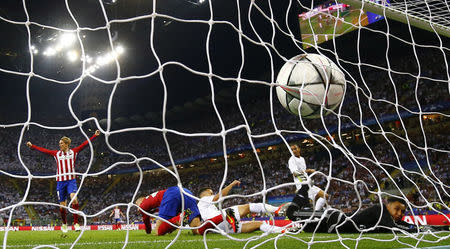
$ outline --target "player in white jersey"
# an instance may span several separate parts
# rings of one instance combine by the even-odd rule
[[[29,140],[26,144],[29,148],[34,149],[54,157],[57,164],[57,172],[56,176],[57,186],[57,194],[60,205],[66,207],[67,205],[67,200],[68,194],[72,202],[72,208],[78,211],[79,207],[78,200],[75,195],[77,188],[75,169],[75,164],[78,153],[88,145],[89,141],[85,141],[80,146],[70,149],[71,139],[65,136],[60,139],[59,144],[60,150],[50,150],[34,145]],[[62,225],[61,229],[64,233],[68,232],[66,214],[66,208],[60,207],[60,212],[62,220]],[[74,220],[73,223],[76,231],[80,231],[81,229],[78,223],[78,214],[74,213],[73,216]],[[94,135],[89,139],[91,140],[100,135],[100,131],[96,130]]]
[[[316,186],[308,187],[308,174],[312,174],[316,171],[313,169],[307,169],[306,166],[305,159],[301,156],[301,152],[300,148],[296,143],[290,146],[293,154],[288,162],[288,166],[290,170],[293,175],[295,184],[297,189],[296,195],[293,200],[294,204],[299,198],[306,199],[306,196],[315,203],[314,211],[322,210],[326,203],[326,198],[328,198],[328,194],[325,194],[325,192]]]
[[[260,221],[253,221],[242,224],[240,221],[240,217],[245,216],[250,213],[275,213],[279,208],[268,204],[258,203],[248,203],[248,204],[232,206],[228,209],[233,209],[236,220],[236,229],[236,233],[248,233],[259,229],[264,232],[269,233],[281,233],[284,229],[281,227],[273,226]],[[206,220],[217,215],[222,214],[213,202],[218,201],[220,196],[219,193],[215,195],[212,189],[208,187],[201,189],[199,195],[200,200],[198,206],[202,219]],[[221,194],[222,197],[227,196],[230,190],[235,186],[239,185],[241,181],[235,180],[226,187],[222,189]],[[232,225],[227,222],[223,222],[217,225],[222,230],[226,232],[233,232],[231,228]],[[225,214],[226,210],[224,208],[223,213]]]

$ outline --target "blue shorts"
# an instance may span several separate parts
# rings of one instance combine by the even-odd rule
[[[63,202],[67,200],[69,196],[69,200],[70,198],[70,194],[72,193],[76,193],[77,189],[77,184],[76,179],[71,179],[73,180],[61,181],[57,181],[57,185],[56,187],[58,199],[58,202]]]
[[[176,216],[181,212],[182,205],[182,201],[179,188],[175,186],[167,189],[163,196],[160,206],[159,211],[159,217],[163,218],[167,220]],[[184,208],[185,210],[189,208],[192,212],[189,218],[188,224],[196,217],[201,216],[198,208],[196,199],[190,197],[183,193],[185,203]],[[192,192],[184,188],[184,191],[192,195]]]
[[[119,218],[115,218],[114,221],[115,219],[115,223],[118,223],[122,220]]]

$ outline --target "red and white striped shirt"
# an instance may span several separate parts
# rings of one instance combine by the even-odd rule
[[[87,146],[89,142],[85,141],[79,146],[75,148],[67,150],[69,152],[64,152],[60,150],[50,150],[34,145],[33,144],[31,148],[52,156],[53,156],[57,164],[57,172],[56,181],[66,181],[76,179],[75,171],[74,169],[76,157],[81,150]],[[90,139],[91,141],[97,136],[93,135]]]

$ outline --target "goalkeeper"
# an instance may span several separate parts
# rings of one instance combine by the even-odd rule
[[[403,199],[395,197],[389,197],[384,204],[376,204],[363,210],[359,210],[356,214],[345,214],[344,212],[337,210],[327,210],[324,218],[318,221],[310,222],[305,223],[304,231],[310,232],[311,231],[334,233],[332,232],[345,233],[358,233],[365,228],[367,232],[384,233],[397,229],[409,232],[417,232],[419,231],[417,226],[407,223],[402,220],[406,209],[406,203]],[[289,219],[293,221],[298,221],[305,217],[297,216],[296,212],[309,203],[308,200],[297,195],[294,199],[293,203],[286,205],[286,213]],[[305,191],[309,188],[308,185],[304,185],[301,190]]]
[[[386,200],[386,204],[376,204],[368,208],[359,211],[347,221],[346,216],[343,212],[336,210],[332,211],[326,220],[327,232],[354,233],[359,232],[364,229],[368,229],[372,232],[382,233],[385,232],[390,232],[394,229],[398,229],[410,232],[416,232],[418,231],[416,226],[405,222],[402,219],[406,209],[406,203],[403,199],[395,197],[390,197]]]

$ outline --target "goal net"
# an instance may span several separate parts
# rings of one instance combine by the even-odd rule
[[[198,190],[209,186],[216,194],[235,179],[242,183],[215,203],[220,210],[235,205],[261,202],[278,206],[292,201],[297,191],[287,162],[293,154],[290,145],[298,144],[307,167],[316,171],[309,175],[309,185],[318,187],[328,194],[325,209],[318,212],[303,210],[303,219],[293,220],[270,213],[241,217],[242,224],[256,219],[286,229],[280,234],[253,233],[247,236],[233,234],[215,227],[196,239],[205,247],[212,246],[207,240],[213,231],[225,236],[213,243],[232,241],[241,247],[264,247],[270,244],[277,248],[323,245],[349,247],[413,247],[448,244],[449,233],[438,228],[449,225],[449,180],[450,76],[448,63],[450,7],[448,1],[371,1],[345,0],[341,1],[201,0],[130,1],[118,0],[93,1],[29,1],[1,3],[0,20],[4,38],[0,43],[0,74],[2,85],[0,104],[0,225],[3,248],[22,245],[31,247],[52,246],[55,242],[43,236],[33,244],[17,236],[15,230],[60,230],[59,208],[67,209],[69,225],[76,213],[83,228],[75,239],[55,245],[88,246],[87,229],[123,229],[127,234],[112,242],[131,247],[133,243],[159,243],[152,237],[136,241],[131,230],[142,228],[142,218],[135,203],[138,198],[175,185],[188,189],[198,201]],[[321,54],[333,61],[345,74],[346,88],[342,103],[333,111],[321,107],[328,115],[315,119],[307,119],[291,114],[282,107],[275,94],[277,72],[291,57],[309,53]],[[389,197],[396,197],[405,201],[406,212],[401,217],[415,229],[406,230],[380,225],[381,218],[371,227],[359,226],[353,234],[340,233],[338,228],[331,234],[326,234],[317,227],[307,230],[308,224],[326,222],[332,211],[341,212],[348,221],[363,210],[378,205],[385,208]],[[58,151],[58,143],[63,136],[71,137],[74,148],[92,136],[97,129],[102,133],[76,157],[78,211],[68,199],[68,207],[59,204],[56,192],[56,162],[52,158],[27,147],[27,143]],[[179,230],[163,245],[177,247],[183,233],[194,228],[179,226]],[[124,214],[121,225],[112,220],[114,207],[119,207]],[[155,225],[158,213],[148,213]]]

